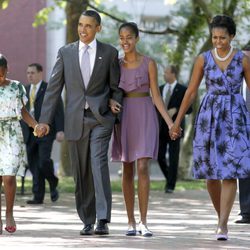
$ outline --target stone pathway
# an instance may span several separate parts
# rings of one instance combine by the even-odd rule
[[[17,199],[15,209],[15,216],[17,224],[17,230],[15,234],[11,235],[4,231],[0,238],[0,250],[25,249],[49,249],[53,250],[62,249],[98,249],[107,250],[115,249],[119,250],[128,249],[132,250],[151,249],[166,249],[177,250],[194,249],[198,250],[205,249],[235,249],[239,250],[250,249],[250,225],[239,225],[232,222],[237,218],[238,208],[238,201],[236,201],[230,218],[229,228],[230,232],[228,241],[224,242],[216,241],[214,233],[216,226],[216,217],[210,202],[206,190],[200,191],[179,191],[172,194],[166,194],[162,192],[151,192],[148,221],[148,225],[154,236],[150,238],[144,238],[139,235],[134,237],[128,237],[124,235],[127,227],[122,195],[119,193],[113,193],[113,199],[112,222],[109,227],[110,229],[110,235],[106,236],[94,236],[84,237],[79,235],[82,225],[76,213],[75,206],[74,195],[69,193],[65,194],[60,194],[60,198],[57,203],[51,204],[47,193],[46,196],[45,204],[36,206],[26,205],[25,201],[30,197],[17,195]],[[136,215],[138,219],[138,211]]]

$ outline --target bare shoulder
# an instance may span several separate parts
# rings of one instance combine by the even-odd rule
[[[152,58],[148,56],[144,56],[148,61],[148,65],[149,69],[156,69],[157,68],[157,64],[155,60]]]
[[[205,54],[200,53],[202,54],[200,54],[195,58],[195,62],[199,64],[202,64],[203,65],[205,60],[204,55]]]
[[[250,56],[249,56],[245,54],[244,54],[242,62],[243,64],[243,66],[249,66],[250,64]]]

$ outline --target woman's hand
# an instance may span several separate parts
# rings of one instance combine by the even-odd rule
[[[43,136],[48,134],[50,130],[49,125],[47,124],[40,123],[38,124],[34,127],[34,131],[33,132],[34,136],[40,137],[44,137]]]
[[[113,114],[117,114],[121,112],[122,107],[121,104],[120,104],[116,101],[113,99],[109,99],[109,106]]]
[[[178,126],[174,123],[169,130],[169,134],[171,139],[174,140],[175,140],[181,136],[182,134],[182,128],[179,126]]]

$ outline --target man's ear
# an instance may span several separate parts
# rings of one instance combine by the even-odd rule
[[[102,26],[100,25],[98,25],[97,28],[97,32],[100,32],[102,30]]]

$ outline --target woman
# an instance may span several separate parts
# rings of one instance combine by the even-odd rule
[[[128,229],[125,235],[130,236],[136,235],[136,222],[134,214],[134,199],[135,193],[134,186],[135,162],[137,162],[138,186],[138,193],[140,216],[139,231],[144,237],[152,236],[152,232],[147,227],[147,214],[150,182],[148,169],[150,159],[157,159],[158,149],[158,119],[154,105],[155,105],[170,128],[173,122],[167,113],[159,91],[157,80],[157,69],[155,61],[148,57],[139,53],[136,48],[139,38],[139,30],[135,23],[128,22],[121,25],[119,29],[120,43],[125,55],[120,62],[121,75],[119,87],[124,90],[123,109],[120,125],[116,126],[114,133],[112,149],[112,161],[123,161],[123,166],[122,185],[128,220]],[[150,91],[152,95],[153,103],[150,95]]]
[[[205,77],[207,92],[201,103],[195,124],[195,131],[193,143],[193,152],[194,164],[193,169],[194,177],[198,179],[207,179],[207,188],[211,199],[218,216],[218,224],[216,232],[216,236],[217,240],[228,240],[228,219],[234,202],[237,186],[237,179],[250,177],[250,115],[247,110],[246,106],[240,91],[244,76],[250,89],[250,63],[249,58],[244,55],[242,51],[233,48],[231,42],[236,33],[236,26],[234,22],[230,17],[223,15],[218,15],[213,18],[210,27],[212,37],[213,49],[199,55],[195,63],[191,79],[173,127],[171,129],[170,134],[178,131],[181,122],[188,108],[193,102],[197,93],[201,81],[204,75]],[[171,138],[176,138],[173,134]]]
[[[13,215],[13,209],[16,190],[16,175],[23,175],[24,173],[26,161],[25,146],[23,140],[22,133],[19,120],[22,118],[30,127],[34,128],[34,134],[40,136],[44,133],[42,127],[39,128],[37,123],[27,111],[24,106],[27,100],[24,87],[19,82],[12,80],[6,78],[7,74],[7,59],[0,53],[0,107],[1,105],[0,114],[0,195],[1,193],[2,181],[4,184],[4,188],[6,203],[6,225],[5,230],[10,233],[14,233],[16,230],[16,224]],[[3,228],[1,213],[1,198],[0,201],[0,234],[2,234],[2,226]]]

